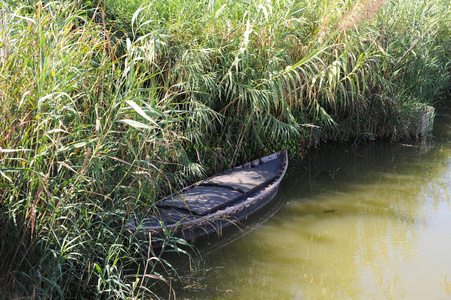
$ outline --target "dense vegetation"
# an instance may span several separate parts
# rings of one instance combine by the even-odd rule
[[[26,296],[41,298],[136,298],[153,295],[152,281],[168,282],[157,270],[170,269],[170,265],[150,251],[143,251],[146,237],[126,234],[124,225],[132,215],[151,211],[153,199],[202,176],[283,147],[289,147],[293,153],[299,153],[314,144],[329,140],[363,141],[367,139],[395,140],[417,136],[421,108],[437,100],[451,83],[451,6],[448,0],[360,0],[295,0],[241,1],[229,0],[141,1],[106,0],[98,3],[71,1],[7,1],[0,4],[0,227],[0,289],[6,298]]]

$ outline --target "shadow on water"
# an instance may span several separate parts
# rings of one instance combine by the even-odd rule
[[[451,109],[442,110],[436,115],[433,133],[427,139],[416,142],[407,141],[393,144],[385,143],[377,143],[345,145],[325,145],[317,149],[312,149],[304,159],[297,162],[291,162],[291,167],[284,185],[288,201],[295,198],[297,202],[308,201],[316,201],[318,196],[329,194],[349,193],[369,185],[377,185],[388,178],[401,184],[409,180],[415,180],[419,184],[430,177],[435,165],[430,165],[436,162],[444,162],[442,153],[448,149],[451,142]],[[329,202],[317,205],[318,213],[331,212],[339,212]],[[344,214],[347,211],[339,211]]]

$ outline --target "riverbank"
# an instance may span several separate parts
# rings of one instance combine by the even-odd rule
[[[2,112],[0,116],[0,249],[3,256],[1,290],[11,292],[7,297],[31,296],[42,297],[99,297],[136,298],[153,294],[149,281],[167,282],[163,275],[155,272],[155,265],[164,264],[155,253],[141,251],[143,237],[126,234],[123,224],[134,215],[151,212],[153,201],[169,191],[207,175],[284,147],[297,156],[313,145],[331,140],[349,141],[357,143],[378,139],[393,141],[417,136],[421,125],[421,110],[435,102],[450,85],[451,18],[448,1],[283,1],[244,3],[229,1],[204,2],[198,1],[144,3],[107,0],[96,5],[73,2],[4,2],[0,8],[0,79]],[[125,271],[131,265],[140,265],[139,275],[131,276]]]

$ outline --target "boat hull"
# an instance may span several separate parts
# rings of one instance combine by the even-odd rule
[[[223,229],[229,226],[239,226],[242,220],[257,213],[270,202],[272,201],[277,194],[279,186],[278,186],[267,194],[263,195],[260,199],[253,204],[232,215],[225,214],[221,216],[218,216],[214,219],[210,219],[202,225],[185,227],[183,223],[179,225],[171,235],[193,242],[197,239],[213,233],[217,234],[221,237]]]
[[[127,225],[127,229],[133,231],[138,230],[150,233],[153,240],[153,244],[158,245],[168,238],[173,237],[181,238],[187,241],[193,242],[197,239],[214,233],[220,236],[224,228],[231,226],[238,226],[242,220],[257,213],[275,197],[288,167],[288,158],[287,149],[242,165],[194,184],[156,202],[159,207],[159,213],[140,221],[133,219]],[[200,194],[195,191],[207,192],[207,196]],[[216,194],[209,198],[208,193],[213,193],[217,190]]]

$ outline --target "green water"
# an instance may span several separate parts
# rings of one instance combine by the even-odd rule
[[[289,172],[282,187],[283,205],[275,215],[261,226],[240,239],[206,257],[201,265],[202,269],[184,281],[184,285],[205,290],[199,291],[177,290],[178,298],[185,299],[451,299],[451,122],[449,113],[443,113],[436,118],[435,138],[431,144],[418,145],[400,144],[372,144],[361,147],[324,147],[319,151],[311,152],[309,157],[299,162],[291,162]]]

